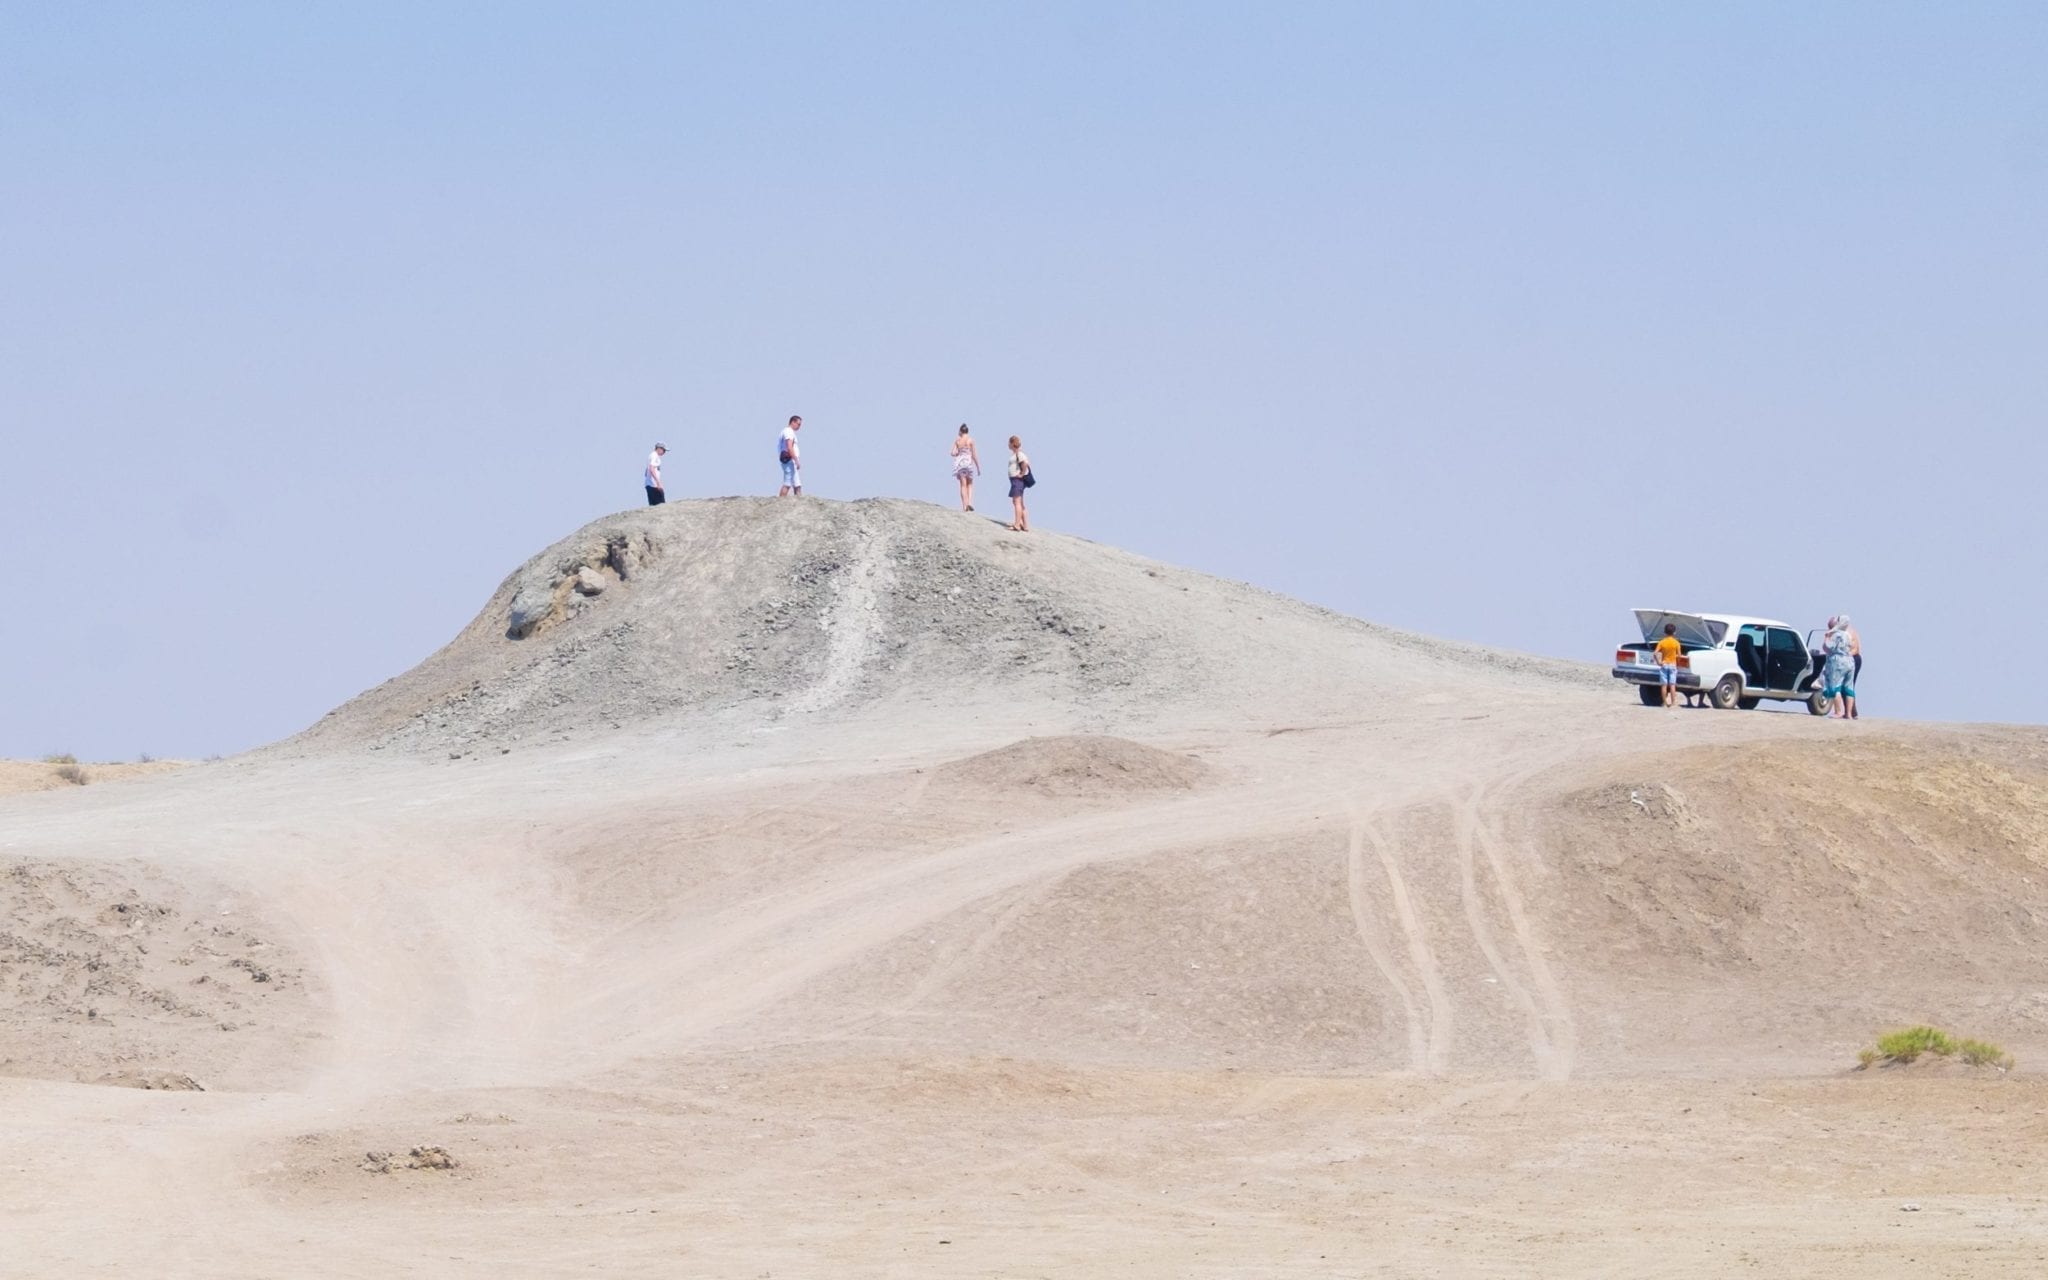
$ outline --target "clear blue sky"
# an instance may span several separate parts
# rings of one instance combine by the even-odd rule
[[[943,452],[953,426],[1027,436],[1042,472],[1037,521],[1392,624],[1525,650],[1603,660],[1642,603],[1777,615],[1807,625],[1848,608],[1866,632],[1870,712],[1936,719],[2048,720],[2031,653],[2045,632],[2042,490],[2048,360],[2048,5],[2014,4],[598,4],[86,4],[9,2],[0,5],[0,536],[12,574],[0,640],[0,755],[233,752],[288,733],[445,642],[518,562],[593,516],[638,502],[641,458],[664,437],[676,495],[771,491],[777,426],[799,411],[814,492],[951,499]]]

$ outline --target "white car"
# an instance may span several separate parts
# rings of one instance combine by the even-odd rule
[[[1804,638],[1786,623],[1737,615],[1703,614],[1654,609],[1635,609],[1643,641],[1619,646],[1614,657],[1613,677],[1635,685],[1644,705],[1662,704],[1655,645],[1670,624],[1683,648],[1676,679],[1681,692],[1706,692],[1714,707],[1752,709],[1765,699],[1804,702],[1812,715],[1826,715],[1829,707],[1818,683],[1823,661],[1812,649],[1812,631]]]

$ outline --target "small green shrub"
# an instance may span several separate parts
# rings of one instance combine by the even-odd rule
[[[1928,1026],[1916,1026],[1880,1035],[1876,1048],[1880,1057],[1908,1064],[1926,1052],[1939,1056],[1948,1056],[1956,1053],[1957,1043],[1946,1033]]]
[[[1866,1048],[1858,1053],[1858,1069],[1913,1062],[1923,1055],[1942,1057],[1958,1056],[1971,1066],[1990,1066],[2007,1071],[2013,1069],[2016,1060],[1997,1045],[1973,1039],[1958,1039],[1941,1030],[1926,1026],[1914,1026],[1879,1035],[1875,1048]]]
[[[1974,1039],[1964,1039],[1957,1045],[1957,1051],[1964,1061],[1974,1066],[1992,1066],[2009,1072],[2015,1065],[2015,1060],[1999,1046]]]
[[[78,763],[75,754],[68,753],[52,753],[44,757],[44,763],[54,765],[74,765]]]
[[[55,771],[58,778],[68,783],[80,786],[87,785],[90,781],[90,775],[85,769],[75,763],[65,763],[59,765]]]

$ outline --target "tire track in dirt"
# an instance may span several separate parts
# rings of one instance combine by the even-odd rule
[[[1529,1046],[1539,1072],[1546,1078],[1563,1078],[1555,1073],[1557,1057],[1545,1012],[1505,959],[1496,940],[1481,896],[1477,877],[1478,847],[1478,801],[1476,797],[1452,806],[1452,822],[1458,862],[1461,901],[1467,925],[1475,943],[1493,973],[1523,1016]]]
[[[1553,1054],[1546,1070],[1547,1078],[1559,1080],[1568,1078],[1575,1064],[1577,1049],[1576,1027],[1570,1003],[1544,955],[1546,949],[1528,915],[1521,892],[1503,854],[1501,836],[1486,814],[1475,810],[1472,816],[1474,841],[1484,854],[1510,921],[1517,946],[1525,959],[1546,1026],[1546,1038]]]
[[[1378,907],[1370,900],[1365,849],[1369,839],[1366,820],[1354,818],[1350,829],[1347,856],[1347,876],[1350,908],[1358,938],[1386,982],[1394,991],[1404,1010],[1411,1069],[1419,1072],[1429,1070],[1429,1037],[1434,1022],[1427,1022],[1411,990],[1382,939],[1383,930],[1377,925]]]
[[[614,1056],[649,1052],[693,1039],[786,996],[819,974],[981,898],[1085,865],[1124,862],[1188,845],[1169,812],[1203,823],[1209,844],[1255,832],[1310,803],[1307,788],[1272,788],[1258,798],[1227,792],[1098,814],[964,843],[850,878],[820,877],[803,893],[778,897],[776,903],[721,927],[693,927],[656,961],[583,984],[562,1013],[578,1021],[597,1017],[610,1025],[601,1037]],[[619,1004],[646,990],[663,990],[672,1015],[658,1025],[645,1023],[621,1031],[612,1021]]]
[[[1011,900],[987,926],[973,935],[970,940],[949,950],[903,999],[884,1012],[897,1016],[908,1013],[938,994],[963,974],[968,965],[988,951],[1011,927],[1032,909],[1044,903],[1071,874],[1071,870],[1060,870],[1040,881],[1012,891]]]
[[[1408,1017],[1412,1068],[1420,1072],[1441,1073],[1448,1068],[1455,1016],[1443,972],[1431,947],[1396,857],[1380,826],[1372,820],[1354,817],[1350,836],[1349,873],[1352,912],[1362,940],[1403,1003]],[[1364,855],[1367,847],[1372,849],[1388,885],[1393,917],[1405,942],[1408,959],[1423,989],[1427,1005],[1426,1018],[1368,917],[1374,914],[1368,891],[1371,872]]]

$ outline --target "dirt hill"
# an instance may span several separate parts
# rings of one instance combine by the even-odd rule
[[[8,1243],[20,1274],[354,1275],[431,1265],[450,1274],[960,1275],[1553,1274],[1891,1273],[1901,1198],[1928,1205],[1913,1240],[1984,1275],[2038,1275],[2043,1094],[2030,1072],[2048,1048],[2048,733],[2035,729],[1826,722],[1795,713],[1651,710],[1594,669],[1413,637],[1060,535],[1013,536],[979,519],[916,504],[724,500],[605,518],[521,567],[448,647],[277,748],[199,769],[0,800],[0,1101],[39,1120],[0,1175],[0,1201],[35,1205]],[[1919,1022],[2002,1043],[2017,1072],[1844,1073],[1878,1031]]]
[[[576,736],[731,711],[741,721],[842,712],[872,705],[1060,708],[1087,724],[1168,723],[1242,707],[1320,707],[1441,677],[1445,672],[1588,683],[1587,668],[1437,641],[1341,617],[1255,588],[1168,566],[1060,534],[1014,535],[994,522],[922,503],[883,499],[848,503],[734,498],[635,510],[596,521],[532,559],[506,580],[467,629],[417,668],[336,709],[295,744],[318,750],[347,745],[435,752]]]

